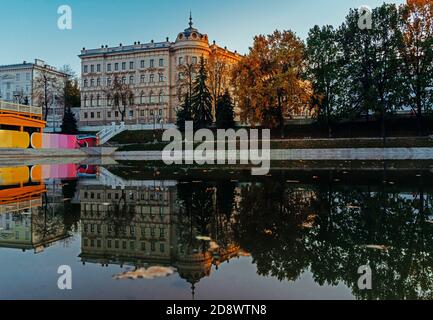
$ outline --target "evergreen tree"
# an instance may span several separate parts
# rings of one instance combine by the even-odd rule
[[[225,129],[233,128],[235,125],[234,116],[234,108],[231,97],[227,89],[224,94],[218,97],[216,111],[216,124],[218,128]]]
[[[211,125],[213,121],[212,112],[212,97],[210,92],[206,84],[207,80],[207,73],[205,63],[203,55],[200,60],[200,65],[199,69],[198,74],[195,81],[192,93],[191,102],[191,106],[194,122],[195,127],[199,129],[207,127]]]
[[[176,123],[178,128],[183,131],[185,130],[185,122],[193,120],[192,115],[191,104],[191,100],[189,95],[188,92],[185,96],[184,101],[180,108],[177,112],[177,119]]]
[[[68,107],[65,112],[62,123],[61,127],[62,131],[62,133],[67,134],[77,134],[78,132],[77,121],[70,107]]]

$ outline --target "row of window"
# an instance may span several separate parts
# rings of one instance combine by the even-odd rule
[[[151,192],[147,193],[142,193],[140,196],[141,200],[162,200],[164,196],[163,193],[159,192]],[[86,190],[83,195],[84,199],[94,199],[101,200],[101,193],[87,192]],[[113,198],[117,200],[120,198],[121,194],[117,193],[107,193],[107,199],[113,199]],[[129,193],[127,197],[131,200],[134,200],[135,196],[135,194],[133,193]]]
[[[15,81],[19,82],[20,80],[21,82],[21,75],[20,73],[16,73],[15,76]],[[26,73],[25,75],[25,79],[26,81],[30,81],[31,75],[30,73]]]
[[[100,87],[101,85],[101,78],[98,78],[94,79],[90,79],[90,82],[87,78],[83,82],[83,86],[86,87]],[[128,80],[127,77],[122,77],[120,80],[122,84],[126,84],[128,83],[132,85],[135,84],[135,76],[131,75]],[[155,74],[150,74],[148,83],[155,83]],[[109,77],[106,80],[105,84],[110,87],[113,82],[113,79]],[[140,82],[141,84],[146,83],[146,76],[141,74],[140,78]],[[161,83],[165,81],[165,79],[164,75],[160,73],[161,74],[158,74],[159,78],[159,82]],[[114,78],[118,80],[120,79]]]
[[[142,105],[145,104],[162,104],[166,102],[164,92],[161,91],[157,96],[151,91],[147,96],[142,92],[138,98],[140,99],[138,101],[132,94],[127,101],[122,101],[122,105],[127,105],[127,102],[131,106],[137,103]],[[83,102],[84,102],[83,107],[98,107],[102,106],[103,97],[99,94],[95,96],[91,95],[89,99],[88,95],[84,97]],[[108,95],[106,98],[106,105],[109,106],[115,105],[116,106],[120,105],[119,101],[115,98]]]
[[[126,71],[128,66],[128,62],[123,62],[119,63],[115,62],[117,63],[107,63],[106,68],[107,72],[116,71],[123,70],[121,71]],[[90,69],[90,73],[95,73],[95,69],[97,73],[98,72],[101,72],[101,64],[92,64],[90,65],[84,65],[84,69],[83,72],[88,74]],[[150,59],[149,62],[149,68],[155,68],[155,59]],[[135,62],[130,60],[129,65],[129,70],[134,70],[135,66]],[[159,67],[164,67],[164,59],[160,58],[158,64]],[[140,68],[144,69],[146,66],[145,60],[141,60],[140,63]]]
[[[164,110],[161,109],[153,111],[155,110],[140,110],[139,116],[142,117],[151,117],[157,115],[160,117],[164,116],[163,115],[163,111]],[[84,115],[84,119],[102,119],[102,113],[100,112],[84,112],[83,117]],[[107,111],[107,118],[112,118],[114,115],[114,118],[120,118],[120,114],[119,111]],[[134,117],[134,112],[135,111],[131,110],[127,113],[129,117],[132,118]]]
[[[109,250],[113,248],[113,241],[114,243],[114,249],[133,250],[137,249],[136,248],[136,242],[134,241],[130,241],[129,244],[129,249],[127,246],[127,241],[122,241],[122,246],[120,249],[120,241],[118,240],[106,240],[106,246]],[[88,240],[90,239],[85,238],[84,241],[84,247],[89,247],[89,243],[90,243],[90,247],[102,248],[102,240],[98,239],[97,240],[93,239]],[[156,243],[154,242],[150,242],[150,251],[155,252],[156,250]],[[164,253],[165,251],[165,243],[160,243],[159,249],[160,253]],[[147,250],[146,242],[140,242],[141,246],[140,248],[143,252]]]
[[[99,224],[95,224],[85,223],[84,226],[84,232],[87,233],[90,231],[90,233],[95,234],[101,234],[102,232],[102,226]],[[148,235],[147,230],[151,231],[150,232],[150,236],[152,237],[156,237],[156,227],[146,227],[144,226],[140,228],[140,234],[142,238],[144,238]],[[120,227],[120,231],[125,237],[128,233],[127,231],[129,231],[130,236],[135,237],[136,235],[136,227],[134,226],[122,226]],[[164,227],[160,227],[159,230],[159,237],[163,239],[166,235],[166,230]],[[112,234],[114,231],[114,226],[112,225],[108,225],[108,229],[107,227],[108,234]]]

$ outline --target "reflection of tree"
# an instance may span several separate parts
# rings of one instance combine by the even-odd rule
[[[127,195],[125,190],[121,190],[121,195],[117,201],[113,201],[107,208],[104,218],[105,222],[109,225],[113,233],[117,237],[121,235],[121,234],[125,235],[127,227],[138,223],[138,217],[136,215],[135,204],[132,200],[127,201]]]
[[[412,299],[433,297],[433,225],[426,221],[432,210],[433,193],[426,194],[422,186],[416,193],[401,193],[385,184],[379,188],[339,188],[321,185],[315,192],[284,187],[281,183],[268,181],[263,184],[252,184],[242,188],[239,212],[239,242],[244,249],[250,252],[257,265],[259,274],[276,276],[280,279],[296,280],[306,269],[310,269],[316,282],[321,285],[327,284],[336,285],[341,282],[349,286],[358,299]],[[359,291],[357,284],[359,278],[358,267],[369,264],[373,271],[373,291]]]

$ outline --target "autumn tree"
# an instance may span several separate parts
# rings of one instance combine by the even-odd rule
[[[252,125],[263,125],[274,128],[279,126],[283,134],[284,118],[298,112],[304,108],[308,108],[312,92],[310,83],[303,78],[305,70],[304,44],[292,31],[276,31],[271,35],[266,36],[260,35],[255,37],[253,46],[250,50],[249,54],[236,65],[233,72],[235,91],[241,114],[241,120]]]
[[[191,107],[194,121],[194,125],[198,128],[202,128],[207,127],[211,125],[213,121],[212,112],[212,97],[207,85],[207,81],[208,77],[204,59],[203,55],[200,59],[200,63],[198,73],[194,82],[191,99]]]
[[[126,109],[128,105],[132,106],[134,101],[134,97],[133,92],[130,86],[124,81],[119,79],[119,77],[115,77],[111,85],[108,86],[105,90],[105,94],[107,98],[108,103],[118,110],[121,116],[121,121],[123,122],[125,118],[126,114]]]
[[[433,1],[409,1],[409,5],[404,5],[400,7],[400,27],[403,34],[403,42],[400,48],[401,64],[405,97],[404,101],[406,105],[412,108],[416,115],[418,126],[418,134],[422,134],[423,129],[422,122],[424,113],[432,111],[433,99]]]

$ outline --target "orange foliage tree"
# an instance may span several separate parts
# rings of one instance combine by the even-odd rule
[[[298,112],[303,108],[309,108],[312,92],[311,84],[303,78],[305,67],[304,53],[305,49],[302,41],[291,31],[276,31],[271,35],[266,36],[260,35],[255,37],[253,46],[248,55],[241,60],[233,69],[233,82],[235,86],[234,91],[242,121],[253,126],[262,125],[272,128],[279,127],[282,131],[284,127],[284,118]]]

